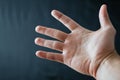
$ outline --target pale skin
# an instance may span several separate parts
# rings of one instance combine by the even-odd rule
[[[114,42],[116,31],[111,22],[107,11],[107,7],[106,5],[102,5],[99,12],[100,29],[96,30],[98,31],[93,31],[86,29],[77,23],[73,20],[62,13],[56,10],[53,10],[51,13],[53,17],[54,17],[63,24],[71,31],[69,34],[56,29],[48,28],[44,26],[37,26],[35,30],[39,33],[42,34],[49,36],[58,40],[58,41],[51,40],[47,40],[39,37],[35,39],[35,42],[37,45],[47,47],[62,52],[62,54],[58,53],[42,51],[40,50],[36,52],[36,54],[38,57],[50,60],[59,62],[64,64],[70,67],[80,73],[81,73],[92,76],[96,79],[99,80],[120,80],[119,73],[120,75],[120,57],[117,53],[115,49]],[[114,67],[115,65],[115,69]],[[109,74],[110,73],[112,74]],[[117,75],[114,75],[115,74]]]

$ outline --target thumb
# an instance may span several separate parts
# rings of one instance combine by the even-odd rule
[[[105,28],[112,27],[112,24],[109,17],[107,10],[107,6],[104,4],[103,4],[100,9],[99,14],[99,19],[101,27],[101,28]]]

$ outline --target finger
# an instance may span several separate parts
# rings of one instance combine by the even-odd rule
[[[99,17],[100,23],[102,28],[112,27],[112,23],[111,23],[107,10],[107,6],[105,4],[101,6],[99,13]]]
[[[36,44],[44,47],[47,47],[52,49],[57,50],[62,52],[63,50],[63,48],[64,44],[62,42],[49,40],[44,39],[40,38],[36,38],[35,41]]]
[[[44,58],[50,60],[59,62],[63,63],[63,55],[58,53],[47,52],[43,51],[38,51],[36,52],[36,56],[37,56],[41,58]]]
[[[53,10],[51,13],[52,16],[54,17],[66,26],[69,30],[73,31],[75,28],[80,27],[80,25],[73,20],[62,13],[56,10]],[[82,28],[82,27],[81,26],[81,28]]]
[[[61,31],[55,29],[43,27],[44,26],[37,26],[35,30],[36,30],[36,32],[46,35],[52,37],[61,41],[65,41],[66,37],[67,37],[67,33],[65,33]]]

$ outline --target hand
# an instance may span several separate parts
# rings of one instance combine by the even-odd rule
[[[62,54],[50,52],[42,51],[37,51],[36,54],[38,57],[63,63],[64,64],[68,66],[81,73],[93,76],[94,77],[96,76],[97,68],[98,70],[99,66],[102,62],[103,61],[115,51],[114,43],[114,39],[116,31],[113,26],[109,18],[106,5],[102,5],[100,9],[99,15],[100,25],[101,25],[100,29],[96,31],[92,31],[84,28],[68,17],[62,13],[56,10],[53,10],[51,14],[54,17],[66,26],[66,27],[72,32],[68,34],[58,30],[50,28],[47,28],[43,26],[37,26],[36,28],[36,32],[52,37],[58,39],[59,41],[48,40],[41,38],[36,38],[35,41],[36,44],[42,46],[57,50],[62,52]]]

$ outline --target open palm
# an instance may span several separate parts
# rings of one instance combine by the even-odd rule
[[[96,31],[92,31],[84,28],[68,17],[62,13],[56,10],[53,10],[52,13],[53,17],[54,17],[62,23],[70,30],[71,30],[71,33],[68,34],[61,31],[55,29],[49,28],[42,26],[37,26],[36,29],[37,32],[43,34],[47,35],[54,38],[58,39],[59,41],[48,40],[41,38],[36,38],[35,41],[36,44],[42,46],[57,50],[62,52],[62,54],[50,52],[42,51],[37,51],[36,54],[38,57],[47,59],[63,63],[68,66],[81,73],[93,76],[95,77],[96,73],[97,70],[102,61],[106,60],[104,59],[111,55],[114,50],[114,42],[115,30],[113,27],[112,23],[111,23],[107,12],[106,5],[102,5],[99,14],[99,21],[100,19],[101,28],[100,29]]]

